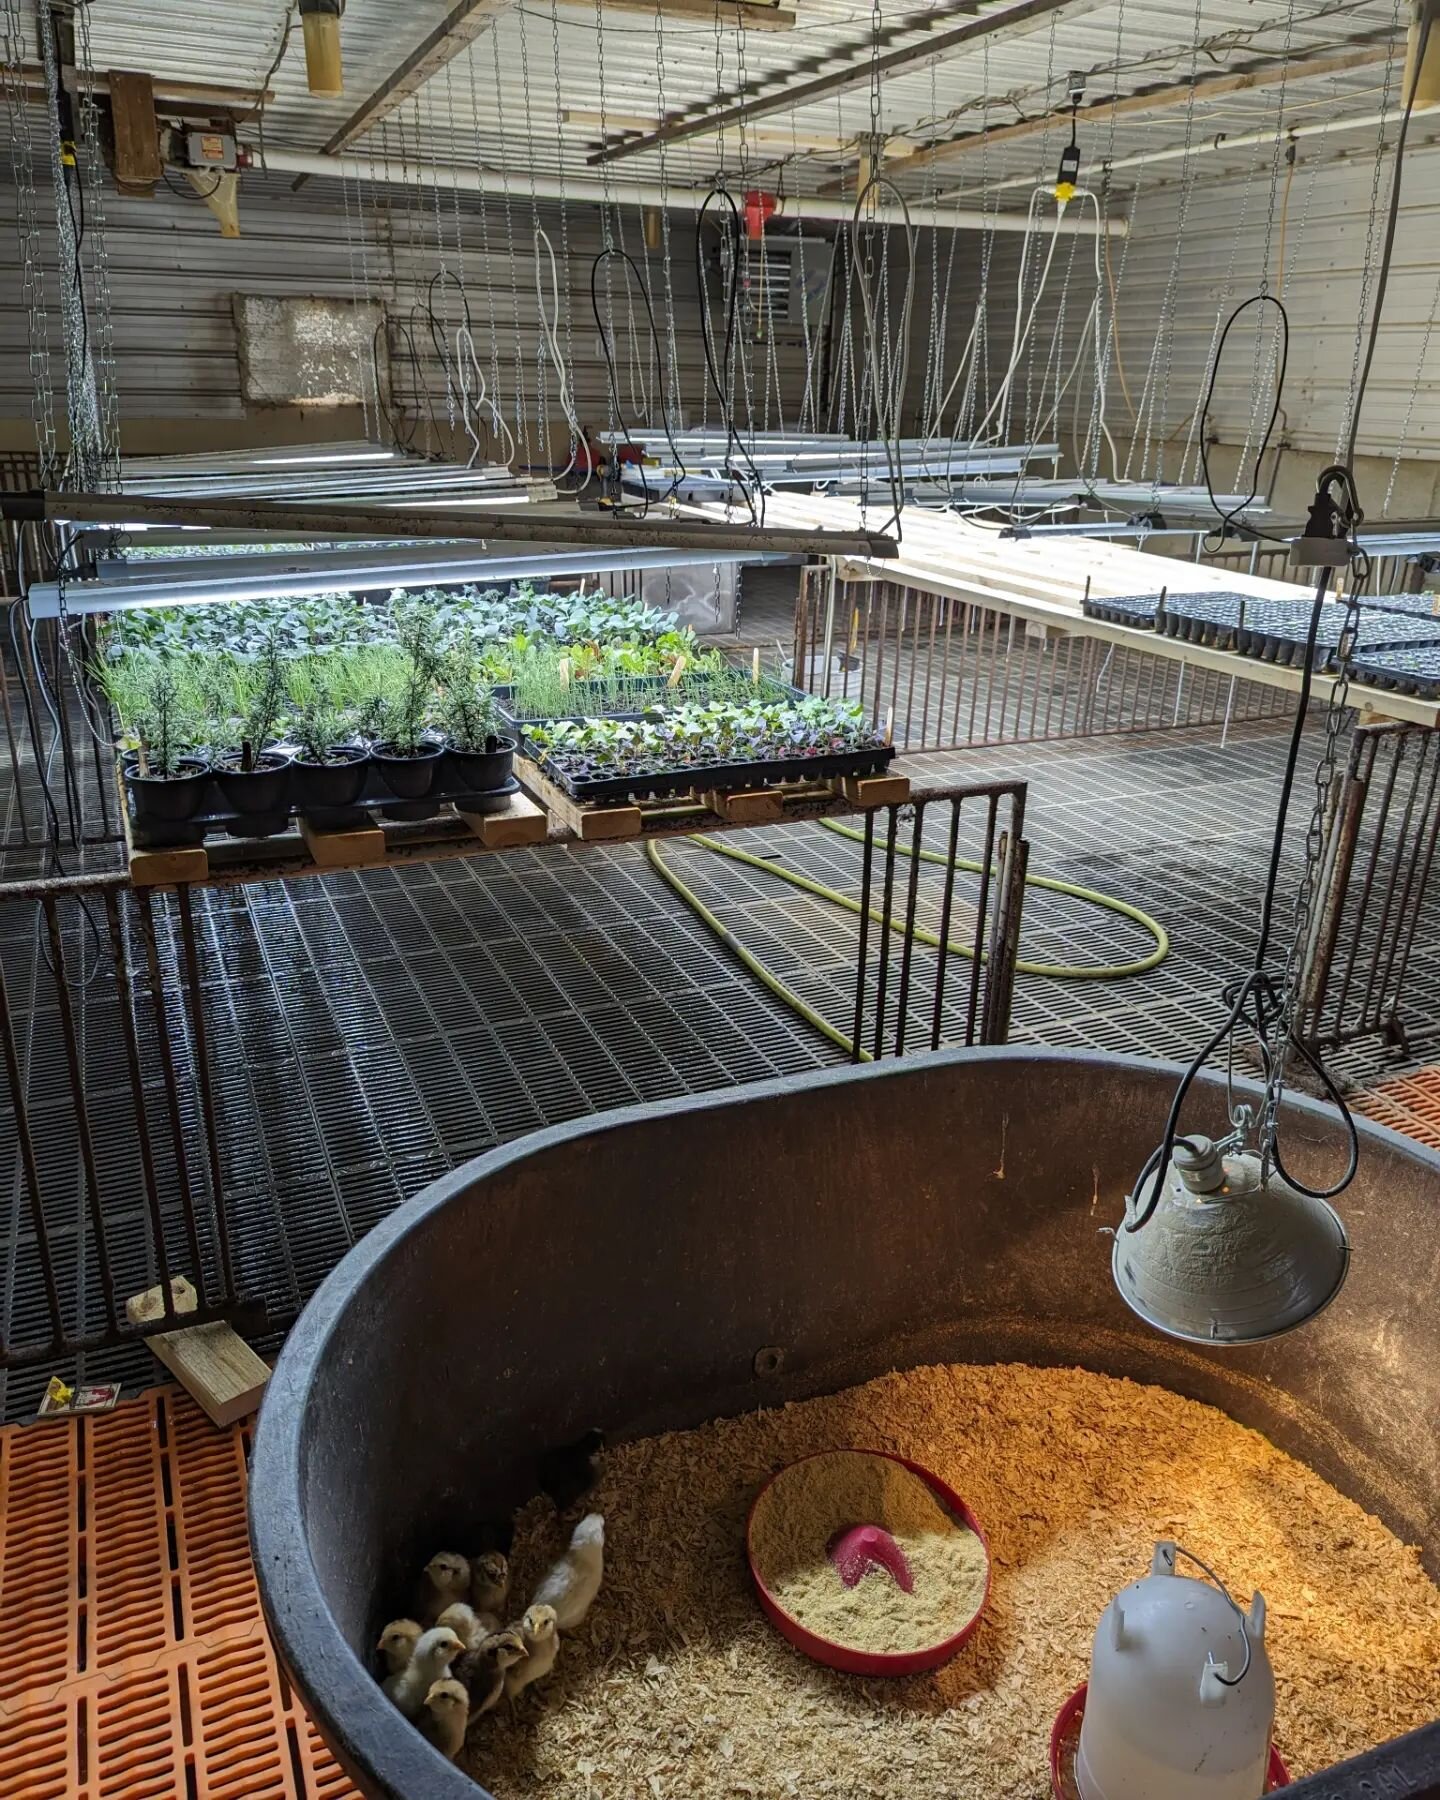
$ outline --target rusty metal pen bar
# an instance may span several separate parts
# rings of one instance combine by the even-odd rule
[[[7,956],[0,956],[0,1052],[14,1141],[15,1181],[26,1229],[16,1219],[11,1238],[9,1325],[0,1340],[0,1368],[13,1369],[124,1343],[160,1331],[248,1314],[237,1288],[230,1248],[209,1074],[197,949],[187,893],[172,902],[184,953],[160,938],[151,896],[131,892],[123,873],[11,884],[0,897]],[[165,1295],[162,1315],[139,1329],[126,1318],[126,1299],[158,1281]],[[198,1119],[208,1152],[205,1184],[196,1184],[186,1138],[186,1114]],[[116,1144],[133,1147],[138,1166],[139,1205],[128,1181],[115,1178]],[[182,1272],[197,1290],[197,1310],[177,1315],[169,1281]],[[112,1067],[105,1029],[114,1025],[120,1053]],[[34,982],[18,1007],[11,986],[23,977]],[[175,1040],[182,1045],[184,1080],[176,1064]]]

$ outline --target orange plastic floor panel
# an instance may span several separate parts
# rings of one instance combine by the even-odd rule
[[[0,1800],[357,1800],[356,1791],[331,1756],[279,1670],[262,1618],[246,1530],[246,1429],[216,1430],[181,1389],[156,1389],[104,1416],[0,1429],[0,1612],[7,1644],[0,1672]]]
[[[1440,1151],[1440,1067],[1427,1067],[1409,1075],[1392,1079],[1351,1098],[1352,1107],[1375,1121],[1414,1138],[1428,1147]]]

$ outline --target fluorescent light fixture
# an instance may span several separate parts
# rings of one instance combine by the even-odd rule
[[[305,466],[332,466],[341,464],[385,462],[394,460],[396,452],[388,450],[379,450],[284,456],[258,456],[252,459],[255,467]]]
[[[257,566],[257,559],[233,559],[244,567],[226,575],[222,557],[183,569],[158,567],[153,579],[65,583],[64,598],[68,617],[153,607],[292,599],[328,592],[503,581],[660,568],[711,567],[722,564],[792,563],[802,559],[780,552],[611,548],[563,550],[506,546],[504,551],[459,554],[451,558],[418,560],[408,545],[405,552],[368,559],[353,558],[346,569],[337,557],[316,558],[306,572]],[[36,584],[29,590],[30,611],[35,618],[59,617],[60,593],[57,583]]]

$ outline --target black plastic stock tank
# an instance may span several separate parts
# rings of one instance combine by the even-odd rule
[[[1208,1353],[1163,1339],[1132,1318],[1111,1287],[1108,1224],[1160,1132],[1178,1071],[1167,1065],[1113,1057],[1008,1048],[949,1052],[731,1090],[713,1097],[611,1113],[538,1133],[476,1159],[410,1201],[354,1248],[317,1294],[285,1345],[261,1414],[250,1486],[253,1542],[268,1621],[301,1696],[359,1789],[378,1800],[474,1800],[478,1790],[393,1710],[369,1669],[384,1594],[478,1519],[528,1496],[536,1450],[598,1422],[628,1437],[837,1388],[886,1370],[939,1359],[1062,1362],[1167,1385],[1259,1428],[1440,1563],[1440,1156],[1364,1123],[1360,1176],[1339,1203],[1353,1236],[1353,1271],[1339,1300],[1310,1326],[1265,1346]],[[1411,1800],[1440,1795],[1440,1725],[1295,1787],[1296,1800]],[[1288,1161],[1313,1183],[1341,1164],[1344,1134],[1330,1112],[1298,1099],[1286,1116]],[[1215,1081],[1197,1084],[1186,1122],[1221,1133],[1224,1092]]]

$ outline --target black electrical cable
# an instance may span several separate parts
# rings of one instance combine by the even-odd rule
[[[223,173],[216,173],[213,186],[203,195],[198,189],[181,187],[172,180],[168,168],[162,166],[162,177],[167,187],[174,193],[183,198],[204,201],[214,197],[218,192],[223,180]]]
[[[1237,518],[1241,517],[1258,497],[1265,457],[1281,413],[1288,367],[1290,332],[1288,312],[1279,296],[1264,292],[1251,296],[1236,306],[1225,323],[1217,344],[1199,417],[1199,447],[1202,473],[1209,499],[1219,519],[1218,543],[1223,544]],[[1226,344],[1236,323],[1251,307],[1272,305],[1278,310],[1281,333],[1281,342],[1271,414],[1255,458],[1251,489],[1239,505],[1228,510],[1222,508],[1216,495],[1209,464],[1208,422]],[[1267,536],[1248,523],[1246,529],[1261,537]],[[1205,539],[1206,547],[1211,548],[1210,538],[1218,535],[1212,531]],[[1237,486],[1244,473],[1237,469]],[[1289,541],[1271,536],[1269,542]]]
[[[1132,1234],[1145,1228],[1158,1208],[1175,1146],[1180,1115],[1192,1084],[1211,1056],[1242,1022],[1249,1024],[1260,1047],[1262,1069],[1267,1086],[1274,1073],[1274,1060],[1268,1048],[1268,1033],[1283,1003],[1266,968],[1287,822],[1310,703],[1318,631],[1330,575],[1323,569],[1317,580],[1305,645],[1299,698],[1288,749],[1263,896],[1254,962],[1248,974],[1221,996],[1229,1008],[1228,1016],[1189,1064],[1174,1094],[1161,1145],[1146,1163],[1133,1187],[1134,1211],[1128,1210],[1123,1229]],[[1283,1167],[1277,1137],[1271,1153],[1278,1174],[1310,1199],[1328,1200],[1346,1189],[1355,1176],[1359,1154],[1358,1132],[1348,1107],[1327,1071],[1290,1028],[1286,1041],[1315,1069],[1342,1116],[1349,1140],[1347,1167],[1341,1180],[1328,1189],[1313,1189],[1292,1178]],[[1152,1177],[1150,1191],[1143,1203],[1138,1200],[1145,1182]],[[1321,476],[1322,487],[1333,470]]]
[[[1404,153],[1432,28],[1433,14],[1429,5],[1424,8],[1414,65],[1413,81],[1406,101],[1396,141],[1395,161],[1386,226],[1367,347],[1352,407],[1350,431],[1345,461],[1348,468],[1353,469],[1359,430],[1361,410],[1371,373],[1391,268],[1400,204]]]
[[[643,306],[654,349],[661,415],[668,446],[675,463],[676,471],[666,492],[659,497],[661,504],[676,493],[689,472],[674,440],[664,373],[665,358],[649,294],[640,271],[633,258],[621,248],[611,246],[601,251],[592,262],[590,280],[592,309],[605,363],[612,404],[620,431],[627,444],[635,440],[624,418],[619,391],[618,372],[609,333],[601,312],[597,279],[601,266],[611,257],[621,261],[629,278],[633,277]],[[642,462],[639,469],[644,500],[635,508],[618,508],[614,510],[636,511],[643,519],[648,513],[653,500],[645,476]]]
[[[743,242],[743,227],[733,198],[726,189],[716,188],[706,195],[697,214],[694,253],[698,293],[700,301],[702,346],[707,376],[719,404],[727,435],[727,465],[733,450],[746,467],[753,485],[748,493],[742,484],[752,524],[764,524],[765,500],[760,473],[737,428],[727,389],[732,376],[739,311],[739,271]],[[704,258],[704,225],[712,203],[720,202],[728,209],[732,243],[731,271],[726,307],[726,327],[720,365],[715,364],[708,278]]]

